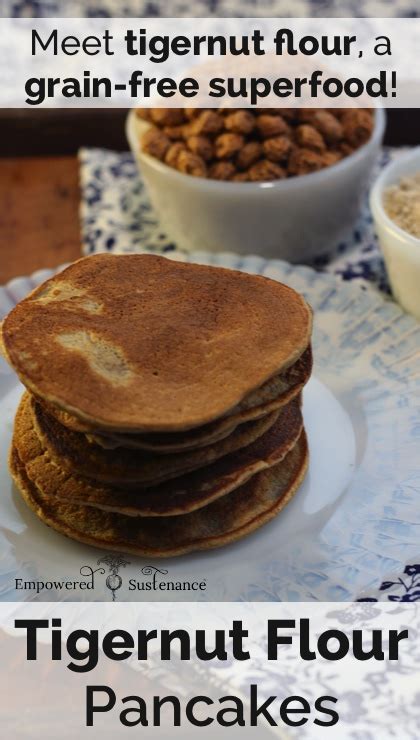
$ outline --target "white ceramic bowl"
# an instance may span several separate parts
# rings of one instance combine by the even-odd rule
[[[420,240],[402,229],[388,216],[384,209],[383,202],[384,190],[390,186],[397,183],[404,176],[420,172],[420,146],[398,157],[386,166],[372,187],[370,195],[370,205],[377,233],[386,264],[392,291],[396,299],[404,309],[420,320]]]
[[[358,213],[361,198],[367,186],[372,167],[380,149],[385,123],[385,115],[383,109],[376,109],[374,133],[365,145],[335,165],[314,173],[279,181],[252,183],[222,182],[183,174],[141,151],[139,145],[140,137],[149,124],[137,118],[134,111],[129,112],[126,127],[127,137],[149,191],[152,202],[167,233],[181,247],[190,250],[229,251],[241,254],[259,254],[267,258],[275,257],[294,262],[305,262],[317,255],[330,252],[350,232]]]

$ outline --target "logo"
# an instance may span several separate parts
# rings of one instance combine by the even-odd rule
[[[120,568],[130,564],[126,559],[119,555],[107,555],[97,561],[98,565],[102,563],[108,565],[109,574],[106,579],[106,585],[112,594],[112,601],[116,601],[116,592],[122,587],[123,580],[119,572]],[[102,568],[103,573],[107,572]]]
[[[170,578],[168,570],[151,565],[144,565],[139,572],[139,578],[132,577],[125,583],[120,571],[132,563],[119,554],[107,554],[97,560],[97,568],[86,564],[81,566],[79,571],[81,578],[76,579],[26,580],[19,578],[15,579],[15,590],[31,590],[38,594],[49,591],[55,593],[70,591],[93,591],[97,584],[97,576],[105,577],[105,585],[110,593],[113,602],[117,601],[117,594],[123,594],[123,585],[131,592],[143,592],[154,593],[179,591],[197,593],[205,591],[207,587],[206,579],[194,580],[174,580]]]

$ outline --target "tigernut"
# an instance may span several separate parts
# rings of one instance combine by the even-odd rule
[[[176,126],[164,126],[162,129],[163,133],[171,140],[175,141],[184,139],[185,125],[178,125]]]
[[[325,151],[326,147],[325,141],[319,131],[310,124],[302,124],[297,127],[296,132],[296,142],[300,147],[313,150],[317,152]]]
[[[142,149],[148,154],[160,160],[164,158],[166,152],[170,145],[170,141],[166,135],[158,129],[154,128],[149,128],[142,137]]]
[[[150,111],[150,117],[152,121],[156,124],[160,126],[174,126],[180,124],[184,121],[184,113],[183,109],[179,108],[152,108]]]
[[[288,164],[288,171],[290,175],[298,175],[309,174],[320,169],[324,166],[323,159],[323,155],[311,149],[300,148],[296,148],[291,153]]]
[[[259,159],[262,155],[262,144],[257,141],[250,141],[245,143],[237,155],[236,162],[237,166],[242,170],[246,170]]]
[[[293,145],[291,139],[284,135],[272,137],[265,140],[262,145],[265,156],[272,162],[282,162],[286,160],[290,152]]]
[[[219,161],[211,165],[209,169],[209,176],[214,179],[221,180],[228,180],[232,178],[236,171],[233,163],[229,161]]]
[[[218,136],[215,141],[214,151],[215,155],[218,159],[227,159],[232,157],[244,146],[244,138],[242,135],[233,133],[223,133]]]
[[[206,164],[202,158],[186,149],[179,152],[177,160],[177,169],[186,174],[199,177],[205,177],[207,173]]]
[[[248,182],[251,180],[247,171],[243,171],[245,172],[236,172],[230,179],[235,182]]]
[[[262,138],[266,138],[289,133],[290,129],[289,126],[283,118],[279,115],[265,114],[257,115],[256,125]]]
[[[223,117],[214,111],[209,110],[200,113],[200,115],[192,120],[191,127],[191,134],[217,134],[223,129],[224,123]]]
[[[181,142],[175,142],[170,145],[167,151],[164,159],[165,163],[170,166],[176,168],[177,166],[178,159],[180,152],[185,151],[186,149],[185,143]]]
[[[194,135],[187,138],[186,142],[187,146],[193,153],[198,155],[206,161],[212,160],[214,154],[212,142],[210,138],[202,135]]]
[[[343,155],[340,151],[336,150],[328,150],[322,154],[322,157],[324,166],[330,166],[337,163],[337,162],[341,160]]]
[[[249,134],[255,129],[255,118],[253,114],[244,110],[239,110],[233,113],[229,113],[225,118],[225,128],[229,131],[240,134]]]
[[[248,176],[251,181],[263,181],[277,179],[282,179],[286,177],[286,171],[278,165],[266,159],[262,159],[253,165],[248,171]]]
[[[326,110],[319,110],[315,112],[312,120],[312,124],[323,136],[326,142],[330,143],[334,143],[343,138],[343,127],[340,121],[336,117]]]
[[[342,117],[342,123],[344,132],[344,136],[350,145],[357,147],[361,146],[370,138],[373,127],[373,120],[371,115],[364,109],[349,109]]]

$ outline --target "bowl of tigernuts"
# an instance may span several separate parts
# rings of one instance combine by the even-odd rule
[[[308,262],[317,256],[330,253],[349,233],[358,215],[361,198],[366,190],[373,165],[380,149],[385,123],[385,115],[383,109],[257,109],[144,108],[129,111],[126,129],[128,140],[163,228],[178,246],[189,250],[224,251],[286,259],[291,262]]]

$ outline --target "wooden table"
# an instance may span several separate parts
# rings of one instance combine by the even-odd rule
[[[80,230],[78,213],[80,196],[79,192],[77,156],[58,157],[32,157],[0,159],[0,285],[18,275],[27,275],[40,268],[54,267],[64,262],[73,260],[81,255]]]
[[[77,151],[81,146],[102,147],[119,150],[127,149],[124,127],[127,109],[0,109],[0,285],[18,275],[26,275],[40,268],[57,266],[63,262],[73,260],[81,255],[79,220],[79,196]]]

